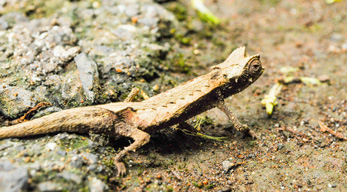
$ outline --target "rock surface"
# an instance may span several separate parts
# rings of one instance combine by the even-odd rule
[[[132,1],[128,2],[107,0],[100,3],[91,4],[83,2],[66,3],[63,10],[55,10],[54,14],[41,18],[29,18],[20,13],[4,11],[0,21],[1,25],[5,30],[0,32],[0,63],[1,85],[5,88],[0,88],[2,106],[0,112],[7,118],[13,119],[26,111],[36,103],[46,101],[63,108],[69,108],[75,106],[121,100],[122,96],[128,92],[138,79],[152,80],[158,76],[158,70],[161,64],[157,58],[167,55],[168,47],[163,46],[155,40],[161,37],[161,30],[164,26],[159,25],[159,22],[166,22],[167,31],[176,22],[175,17],[164,8],[150,1]],[[131,22],[133,17],[139,18],[137,22]],[[9,10],[14,2],[6,4]],[[145,84],[139,81],[135,84]],[[153,44],[157,47],[152,50]],[[17,97],[14,102],[14,94]]]
[[[20,192],[18,191],[26,190],[28,183],[29,176],[28,171],[28,169],[23,167],[18,167],[10,162],[8,161],[0,161],[0,189],[5,192]]]

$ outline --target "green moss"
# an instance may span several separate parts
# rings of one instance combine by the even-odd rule
[[[307,28],[310,32],[317,32],[321,31],[324,27],[323,28],[321,24],[319,24],[316,23],[312,25]]]
[[[187,20],[188,16],[188,12],[187,11],[186,6],[180,3],[174,2],[175,3],[170,3],[166,5],[166,7],[169,11],[173,12],[176,17],[179,21],[182,21]]]
[[[192,182],[193,186],[194,186],[198,188],[202,188],[202,186],[203,186],[201,182],[194,182],[196,181]]]
[[[108,167],[114,167],[114,162],[112,158],[103,158],[102,160],[102,164]]]
[[[169,61],[167,63],[168,70],[169,69],[173,71],[177,71],[183,73],[189,73],[191,70],[192,66],[190,65],[186,62],[186,57],[182,54],[184,53],[175,53],[169,57]]]
[[[280,0],[260,0],[260,3],[263,4],[268,4],[272,6],[274,6],[280,3]]]
[[[176,33],[175,35],[175,39],[179,41],[181,44],[186,45],[190,45],[192,38],[190,37],[185,36],[187,35]]]
[[[70,150],[83,148],[88,146],[89,142],[89,140],[84,137],[78,136],[80,137],[78,137],[71,139],[62,139],[59,144],[61,148],[65,150],[68,149]]]
[[[205,189],[210,190],[208,189],[213,189],[214,187],[214,185],[212,184],[208,184],[210,185],[206,185],[205,188]]]
[[[30,17],[31,19],[36,18],[48,17],[52,15],[62,8],[65,4],[66,6],[66,1],[64,0],[30,0],[23,5],[25,5],[24,7],[20,5],[19,4],[22,4],[22,1],[18,1],[18,5],[5,6],[4,5],[4,9],[0,12],[0,14],[5,14],[11,12],[22,12],[26,15]]]
[[[166,192],[173,192],[174,190],[172,186],[167,186],[166,190],[168,191]]]

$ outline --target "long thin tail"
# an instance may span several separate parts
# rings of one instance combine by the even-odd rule
[[[76,108],[57,112],[43,117],[22,123],[7,127],[0,128],[0,138],[24,137],[45,134],[50,133],[63,132],[67,132],[86,133],[91,131],[96,132],[112,132],[114,129],[114,123],[117,118],[115,114],[109,110],[97,107],[84,107],[82,108]]]

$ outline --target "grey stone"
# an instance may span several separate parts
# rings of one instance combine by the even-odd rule
[[[81,168],[83,164],[83,160],[81,156],[79,155],[74,155],[71,159],[71,163],[70,161],[71,166],[75,167],[76,168]]]
[[[159,20],[160,19],[148,17],[145,17],[140,19],[139,18],[138,22],[144,25],[151,27],[156,26]]]
[[[0,78],[7,85],[12,82],[11,86],[22,86],[27,90],[32,91],[33,104],[39,101],[46,101],[58,106],[75,107],[81,105],[81,101],[87,100],[96,103],[103,103],[117,100],[125,94],[133,84],[135,79],[144,79],[150,81],[158,77],[159,70],[162,64],[156,60],[164,58],[159,54],[162,50],[151,49],[149,44],[160,45],[157,41],[165,30],[159,30],[163,25],[158,26],[158,21],[170,21],[162,23],[169,26],[176,27],[174,15],[161,6],[150,1],[146,2],[135,0],[130,1],[104,1],[100,5],[93,7],[82,1],[75,1],[52,15],[41,18],[27,18],[21,13],[7,13],[0,17],[10,25],[1,37],[0,50],[0,55],[10,60],[10,64],[4,63],[2,67],[1,74],[4,78]],[[79,54],[80,50],[84,50],[88,56],[87,64],[96,67],[91,70],[83,71],[80,66],[87,68],[86,63],[77,66],[77,70],[72,60]],[[18,114],[27,111],[32,105],[17,112],[12,109],[12,104],[0,109],[0,113],[5,110],[15,113],[11,118],[17,118]],[[134,24],[130,22],[132,16],[138,16],[140,24]],[[81,22],[76,23],[74,18],[70,16],[76,14],[76,18],[82,18]],[[5,113],[5,118],[0,117],[1,122],[10,117]],[[97,92],[102,97],[96,97]],[[82,35],[77,38],[75,34]],[[122,72],[116,70],[121,68]],[[16,102],[13,106],[17,106]]]
[[[97,66],[95,62],[89,58],[87,56],[85,53],[81,53],[75,57],[75,61],[79,72],[79,78],[82,84],[83,89],[85,94],[86,95],[88,100],[94,102],[95,96],[93,89],[96,85],[98,81],[98,77],[99,75],[97,70]]]
[[[102,192],[108,190],[108,189],[107,185],[100,180],[94,177],[90,179],[89,180],[89,188],[90,192]]]
[[[9,25],[7,21],[2,18],[0,18],[0,30],[5,30],[9,28]]]
[[[63,150],[58,150],[56,153],[61,156],[65,157],[67,154],[67,152]]]
[[[102,45],[97,45],[99,46],[95,46],[95,47],[92,51],[94,55],[108,56],[109,55],[113,52],[114,52],[114,49],[110,47]],[[89,54],[91,54],[90,52]]]
[[[29,20],[23,13],[17,12],[10,12],[8,13],[7,13],[0,18],[1,19],[7,22],[8,26],[7,28],[3,28],[3,30],[5,30],[17,23],[28,22]],[[10,23],[7,21],[11,21]]]
[[[58,139],[56,140],[69,139],[70,139],[74,137],[76,135],[67,134],[69,133],[63,132],[65,133],[60,133],[54,136]]]
[[[98,159],[99,158],[95,155],[91,153],[85,153],[81,155],[85,158],[83,158],[87,164],[96,164]]]
[[[117,29],[112,30],[112,33],[122,39],[132,39],[134,36],[134,34],[136,31],[137,30],[135,26],[131,25],[121,25],[116,28]]]
[[[61,58],[65,60],[68,60],[72,58],[79,52],[80,48],[78,47],[72,47],[67,49],[66,50],[63,46],[60,45],[56,46],[53,50],[53,55],[56,57]]]
[[[61,108],[57,107],[51,107],[44,109],[35,114],[32,119],[38,118],[52,113],[57,112],[62,110]]]
[[[28,165],[27,167],[31,170],[39,171],[41,168],[41,166],[39,162],[35,162],[33,163]]]
[[[15,165],[8,161],[2,161],[4,162],[0,162],[0,189],[7,192],[17,192],[26,189],[28,180],[28,169],[24,167],[16,167]]]
[[[67,170],[66,170],[61,173],[57,175],[69,181],[71,180],[72,181],[76,183],[76,184],[80,184],[82,181],[82,176],[72,173]]]
[[[38,186],[38,190],[41,192],[47,192],[60,191],[64,188],[60,185],[62,184],[58,184],[53,182],[41,182],[43,183],[39,183]]]
[[[139,5],[137,4],[131,4],[127,6],[125,10],[125,14],[130,17],[136,16],[139,12]]]
[[[225,173],[227,173],[234,165],[235,164],[227,160],[225,161],[223,161],[222,164],[222,168]]]
[[[87,169],[89,171],[93,172],[97,170],[98,166],[96,164],[92,164],[88,166]]]
[[[13,143],[12,142],[8,140],[4,140],[0,145],[0,151],[2,151],[8,148],[13,146],[15,144]]]
[[[338,33],[333,33],[330,38],[332,41],[338,42],[342,40],[344,39],[342,38],[344,38],[342,34]]]
[[[61,85],[57,87],[59,87],[61,86],[61,89],[56,91],[61,91],[61,97],[60,97],[55,98],[61,102],[64,100],[64,99],[72,101],[79,102],[84,98],[82,92],[83,94],[83,87],[79,79],[78,75],[78,71],[72,71],[68,73],[67,73],[64,78]]]
[[[20,112],[21,113],[22,113],[28,110],[29,108],[34,106],[34,102],[32,100],[32,96],[33,96],[32,92],[26,90],[22,88],[16,87],[6,86],[4,89],[1,85],[0,88],[0,94],[1,98],[4,103],[4,105],[0,105],[0,113],[4,114],[6,116],[12,118],[16,118]]]

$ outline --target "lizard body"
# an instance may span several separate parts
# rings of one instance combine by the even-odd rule
[[[141,102],[120,102],[65,110],[58,112],[36,119],[22,123],[6,127],[0,128],[0,138],[21,137],[59,132],[67,132],[86,133],[90,132],[118,136],[124,136],[133,138],[134,142],[118,153],[114,159],[115,164],[118,170],[118,174],[124,174],[126,170],[124,164],[119,160],[130,151],[134,151],[149,141],[150,137],[149,133],[177,124],[181,123],[194,116],[214,107],[218,107],[227,115],[234,125],[235,128],[240,131],[249,131],[248,126],[240,123],[236,118],[226,107],[223,103],[224,99],[243,90],[253,83],[264,72],[259,59],[259,55],[250,56],[246,56],[245,46],[237,49],[222,63],[213,67],[213,69],[210,73],[197,77],[174,88],[150,98]]]

